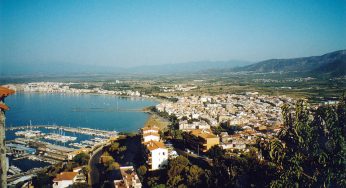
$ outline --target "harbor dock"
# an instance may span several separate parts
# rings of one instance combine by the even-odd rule
[[[8,127],[7,126],[6,131],[21,130],[27,130],[43,128],[48,129],[63,130],[61,131],[76,133],[95,136],[101,137],[105,137],[107,138],[116,136],[119,134],[115,131],[111,131],[103,130],[88,128],[72,127],[56,125],[26,125],[24,126],[16,126]]]

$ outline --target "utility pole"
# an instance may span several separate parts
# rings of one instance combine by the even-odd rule
[[[0,188],[6,188],[7,186],[7,166],[8,166],[6,158],[5,136],[5,111],[10,109],[4,104],[4,98],[14,93],[14,91],[4,87],[0,87],[0,168]]]

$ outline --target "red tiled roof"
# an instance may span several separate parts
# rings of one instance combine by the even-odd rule
[[[0,97],[6,97],[7,96],[15,93],[15,91],[7,88],[5,87],[1,87],[0,85]]]
[[[150,132],[148,133],[143,134],[143,137],[149,136],[153,135],[151,136],[156,136],[160,137],[161,136],[157,133]]]
[[[54,178],[53,182],[54,181],[58,181],[67,180],[73,180],[73,178],[79,173],[77,172],[63,172],[59,174]]]
[[[151,139],[151,141],[143,143],[149,151],[150,151],[160,148],[165,148],[164,144],[162,142],[152,141]]]
[[[196,136],[200,137],[206,140],[206,139],[211,138],[217,138],[217,136],[213,134],[210,130],[206,131],[205,130],[195,129],[197,130],[192,130],[191,133],[192,134]]]

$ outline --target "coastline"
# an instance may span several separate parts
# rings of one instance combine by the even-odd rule
[[[164,101],[165,100],[159,99],[156,97],[150,97],[136,96],[120,95],[116,94],[100,93],[91,93],[93,92],[88,93],[84,93],[66,92],[50,92],[32,91],[24,91],[20,90],[15,93],[18,94],[18,93],[25,94],[54,94],[79,95],[88,95],[105,96],[113,96],[121,98],[127,98],[142,99],[149,100],[155,102],[160,102]],[[159,100],[163,100],[161,101]]]
[[[116,130],[120,132],[134,132],[141,128],[148,118],[146,107],[154,106],[158,104],[153,98],[123,96],[95,93],[68,93],[24,92],[20,91],[8,102],[12,102],[12,109],[8,114],[10,118],[7,119],[7,125],[13,125],[11,127],[21,125],[29,125],[29,120],[33,120],[34,124],[53,124],[66,125],[74,127],[81,127],[96,128],[104,130]],[[52,105],[56,105],[59,111],[55,112],[51,110],[46,111],[47,108],[42,108],[41,106],[46,104],[46,100]],[[29,111],[30,106],[38,104],[34,112]],[[90,99],[94,101],[94,104],[90,104],[83,105],[83,103],[87,103]],[[55,99],[63,100],[61,105],[60,102],[49,102],[50,101],[55,101]],[[31,100],[23,103],[26,99],[26,95]],[[76,118],[70,120],[65,118],[72,118],[72,113]],[[26,113],[27,115],[20,115],[16,113]],[[92,105],[99,104],[97,108]],[[35,103],[39,101],[43,101],[42,103]],[[20,109],[24,109],[24,111],[19,112]],[[119,110],[117,106],[119,100]],[[106,119],[109,121],[101,122]],[[46,115],[40,115],[41,112]],[[88,115],[84,114],[84,110]],[[39,113],[38,110],[42,110]],[[102,112],[108,112],[105,114]],[[14,121],[8,121],[12,119]],[[101,126],[95,126],[99,124]],[[65,98],[67,99],[65,103]],[[128,120],[127,118],[132,118]]]

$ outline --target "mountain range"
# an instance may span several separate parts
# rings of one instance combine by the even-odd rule
[[[100,74],[104,73],[117,74],[185,74],[194,73],[241,72],[247,72],[270,73],[276,72],[280,73],[285,72],[292,72],[314,74],[326,74],[332,76],[346,76],[346,49],[337,51],[318,56],[284,59],[272,59],[254,63],[239,60],[221,61],[202,61],[185,63],[156,65],[147,65],[128,68],[116,67],[109,66],[89,65],[67,63],[33,64],[28,65],[24,64],[12,64],[0,63],[0,76],[17,75],[48,75],[55,74],[59,75],[64,74]]]
[[[235,72],[243,71],[247,71],[263,73],[278,72],[295,72],[317,74],[329,74],[332,76],[341,76],[346,75],[346,50],[337,51],[318,56],[304,57],[300,58],[282,59],[272,59],[263,61],[253,64],[237,68],[229,70]]]

